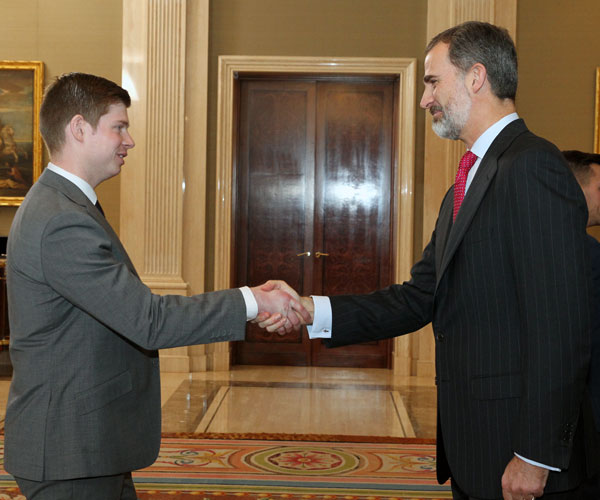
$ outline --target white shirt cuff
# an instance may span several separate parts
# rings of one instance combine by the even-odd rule
[[[517,457],[526,462],[532,465],[540,467],[549,470],[557,472],[561,472],[561,469],[554,467],[548,466],[534,461],[523,457],[520,455],[516,453],[514,453]]]
[[[246,306],[246,311],[247,321],[253,320],[257,317],[258,313],[258,305],[256,300],[252,292],[248,286],[244,286],[239,288],[243,295]]]
[[[314,310],[313,325],[307,325],[308,334],[310,339],[323,338],[331,338],[332,326],[332,312],[329,297],[325,296],[311,296],[314,304]]]

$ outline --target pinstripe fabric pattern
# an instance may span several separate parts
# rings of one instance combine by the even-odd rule
[[[596,426],[600,434],[600,242],[588,235],[588,240],[590,252],[592,287],[592,303],[591,324],[592,340],[592,359],[588,383]]]
[[[504,128],[485,155],[456,219],[452,225],[452,188],[444,199],[432,239],[419,262],[412,268],[410,281],[367,296],[332,297],[333,323],[332,346],[408,333],[432,321],[436,340],[436,365],[438,392],[438,480],[446,480],[450,471],[468,495],[484,498],[501,498],[501,475],[514,452],[530,459],[569,471],[550,474],[546,492],[567,490],[582,480],[584,465],[583,442],[577,430],[589,357],[589,312],[585,228],[587,216],[583,195],[555,147],[530,133],[521,119]]]

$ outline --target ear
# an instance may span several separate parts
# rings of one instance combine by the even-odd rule
[[[86,127],[88,124],[85,120],[82,115],[77,114],[72,117],[67,127],[67,131],[76,141],[81,142],[83,141],[85,134]]]
[[[484,65],[480,63],[475,63],[472,67],[469,72],[467,81],[473,93],[478,93],[484,85],[487,79],[487,71]]]

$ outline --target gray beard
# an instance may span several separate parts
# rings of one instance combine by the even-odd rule
[[[465,90],[461,89],[457,93],[457,99],[450,100],[446,107],[442,109],[443,114],[440,119],[432,122],[432,129],[439,137],[454,140],[458,140],[462,131],[468,120],[470,114],[472,103]]]
[[[444,117],[440,120],[432,122],[432,128],[435,133],[441,138],[449,139],[454,140],[458,140],[461,132],[464,125],[459,124],[454,121]]]

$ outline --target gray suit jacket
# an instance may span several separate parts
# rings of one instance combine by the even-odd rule
[[[7,255],[7,280],[11,337],[10,354],[14,369],[5,422],[5,469],[14,475],[32,480],[53,480],[117,474],[148,466],[156,459],[160,443],[160,397],[158,349],[185,345],[244,339],[246,310],[241,291],[235,290],[209,293],[192,297],[153,295],[141,281],[119,240],[106,220],[75,185],[47,169],[31,189],[16,214],[9,236]]]
[[[452,475],[467,494],[480,498],[501,498],[501,474],[515,453],[564,471],[550,474],[546,492],[566,491],[581,482],[584,472],[584,445],[581,433],[582,400],[590,354],[586,227],[587,211],[584,197],[556,147],[529,132],[521,119],[506,126],[486,152],[454,224],[452,220],[453,189],[444,198],[433,235],[420,261],[412,268],[410,281],[367,296],[332,297],[333,335],[330,346],[380,339],[414,331],[432,321],[436,343],[436,382],[438,389],[437,475],[441,483]]]

